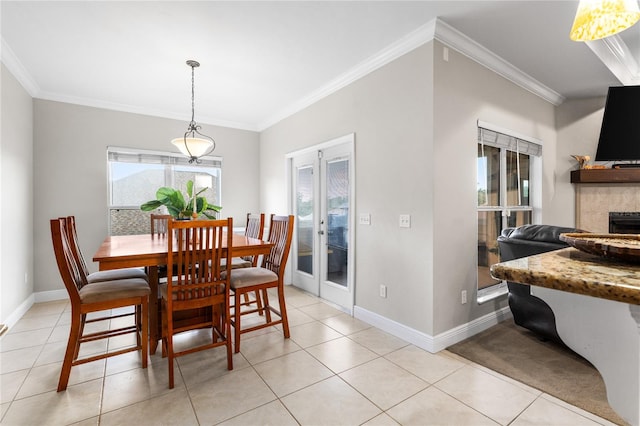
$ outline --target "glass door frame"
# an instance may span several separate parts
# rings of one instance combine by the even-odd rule
[[[349,199],[348,238],[349,244],[347,254],[347,286],[340,292],[334,291],[340,286],[326,281],[326,271],[320,271],[326,266],[327,260],[325,255],[321,265],[320,253],[326,249],[326,236],[318,233],[326,230],[319,221],[324,213],[318,205],[314,206],[314,215],[313,233],[318,249],[316,253],[317,260],[314,260],[314,282],[313,287],[305,286],[305,290],[322,298],[352,316],[355,300],[355,173],[355,134],[352,133],[341,137],[300,150],[286,154],[287,163],[288,207],[291,212],[295,214],[296,208],[295,204],[296,200],[294,192],[294,181],[296,170],[294,166],[295,158],[315,155],[317,170],[321,169],[320,165],[327,159],[332,157],[324,154],[337,149],[345,152],[349,160],[349,184],[350,190]],[[298,279],[296,274],[297,262],[296,245],[292,244],[290,280],[295,284],[294,280]],[[298,240],[295,228],[294,233],[294,243]],[[318,158],[318,152],[323,152],[324,158]],[[322,197],[321,190],[317,194],[318,200]],[[343,296],[338,296],[341,292]]]

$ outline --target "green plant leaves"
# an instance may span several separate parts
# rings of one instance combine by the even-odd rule
[[[194,185],[193,181],[189,180],[186,185],[188,201],[186,201],[181,191],[167,187],[162,187],[157,190],[156,195],[157,200],[152,200],[145,203],[140,206],[141,210],[146,211],[154,210],[163,205],[167,208],[169,214],[174,218],[191,217],[194,212],[198,215],[202,214],[210,219],[216,219],[215,213],[220,212],[222,207],[209,204],[204,196],[198,196],[209,188],[203,188],[194,194]],[[214,212],[212,216],[211,212]]]

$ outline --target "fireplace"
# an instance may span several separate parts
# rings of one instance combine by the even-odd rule
[[[609,233],[636,234],[640,234],[640,212],[609,212]]]

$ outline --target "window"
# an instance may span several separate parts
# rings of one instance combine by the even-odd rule
[[[199,164],[189,164],[187,158],[176,153],[148,151],[109,147],[107,151],[108,155],[109,201],[109,227],[111,235],[137,234],[150,232],[150,213],[141,211],[139,207],[145,202],[156,198],[157,189],[164,186],[173,187],[186,193],[186,182],[192,179],[197,190],[208,188],[203,194],[211,204],[221,205],[221,174],[222,160],[218,157],[204,157]]]
[[[534,208],[532,194],[539,189],[540,183],[536,171],[539,167],[543,146],[534,142],[478,126],[477,162],[477,192],[478,252],[477,272],[479,296],[482,290],[502,283],[490,276],[489,269],[492,264],[500,262],[497,239],[503,229],[532,223]]]

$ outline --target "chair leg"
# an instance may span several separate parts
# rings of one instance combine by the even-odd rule
[[[234,313],[234,321],[235,353],[237,353],[240,351],[240,344],[241,324],[240,320],[241,314],[240,298],[240,294],[237,290],[234,294],[234,306],[235,304]]]
[[[261,296],[260,298],[260,294],[258,290],[256,290],[255,293],[256,303],[259,315],[264,315],[264,311]]]
[[[149,329],[149,309],[148,296],[143,299],[141,306],[141,318],[139,324],[141,328],[141,347],[142,365],[142,369],[147,368],[148,362],[149,335],[148,331]]]
[[[266,318],[266,322],[269,323],[272,321],[271,316],[271,311],[269,307],[269,302],[267,289],[262,289],[262,294],[263,306]]]
[[[228,370],[233,370],[233,350],[231,344],[232,341],[231,336],[231,329],[230,312],[227,308],[224,315],[224,326],[226,343],[227,355],[227,364]],[[228,309],[228,304],[227,307]]]
[[[282,321],[283,332],[285,338],[289,338],[290,334],[286,309],[285,297],[284,296],[284,290],[282,284],[279,284],[277,288],[279,303],[280,312]]]
[[[72,312],[72,320],[68,342],[62,367],[57,390],[58,392],[66,390],[73,362],[73,361],[77,356],[79,345],[80,334],[82,327],[83,319],[84,315],[76,315],[76,313]]]
[[[169,388],[172,389],[174,388],[174,359],[173,336],[173,320],[171,314],[167,313],[167,317],[168,315],[167,322],[166,349],[168,363],[169,381]]]

